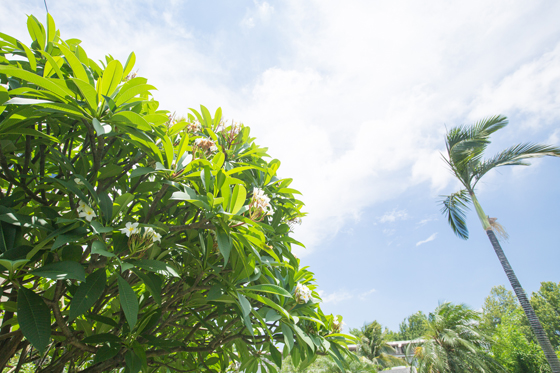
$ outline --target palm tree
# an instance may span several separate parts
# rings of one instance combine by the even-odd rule
[[[383,331],[381,326],[376,320],[371,323],[363,326],[361,330],[354,329],[349,331],[360,339],[357,348],[358,355],[364,357],[373,364],[381,368],[385,368],[395,366],[406,365],[407,363],[403,360],[392,355],[395,351],[387,342],[387,330]]]
[[[480,331],[478,325],[480,318],[479,314],[464,305],[456,305],[446,302],[438,306],[434,312],[429,315],[426,335],[422,336],[424,340],[414,352],[417,359],[419,373],[431,373],[504,372],[503,368],[492,358],[488,354],[491,339]]]
[[[444,159],[453,173],[463,185],[463,189],[444,198],[442,211],[447,217],[450,225],[456,235],[464,239],[468,239],[468,231],[465,220],[468,203],[473,203],[479,218],[501,263],[513,289],[527,317],[539,343],[554,373],[560,373],[560,363],[526,295],[508,261],[493,231],[502,232],[502,227],[485,214],[474,193],[476,185],[485,174],[497,167],[509,165],[530,165],[525,159],[547,156],[560,156],[560,148],[546,145],[528,143],[515,145],[486,160],[482,159],[483,153],[490,142],[489,138],[491,134],[507,125],[508,121],[505,116],[494,116],[482,120],[470,126],[459,126],[447,131],[446,138],[447,155]]]

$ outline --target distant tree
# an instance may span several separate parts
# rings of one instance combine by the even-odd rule
[[[374,364],[381,368],[385,368],[393,366],[406,365],[404,360],[395,357],[390,353],[394,353],[394,349],[388,344],[387,329],[383,330],[382,326],[377,321],[373,321],[372,323],[365,325],[360,329],[351,329],[349,332],[359,338],[358,349],[357,348],[358,355],[364,357]]]
[[[526,318],[521,309],[519,308],[509,313],[503,315],[499,324],[496,326],[494,336],[494,343],[491,350],[493,355],[498,362],[506,368],[509,373],[547,373],[552,371],[547,363],[543,352],[536,342],[532,341],[523,331]]]
[[[532,292],[531,303],[549,338],[553,347],[557,350],[560,348],[560,283],[548,282],[542,282],[539,292]]]
[[[461,126],[455,127],[448,131],[445,138],[447,155],[444,159],[452,172],[462,184],[464,188],[444,198],[442,211],[447,217],[450,225],[456,235],[464,239],[468,239],[468,230],[466,224],[466,211],[468,204],[473,203],[483,227],[526,315],[533,331],[551,366],[554,373],[560,373],[560,363],[550,342],[512,268],[494,232],[505,234],[502,227],[496,223],[496,219],[490,219],[484,212],[475,194],[476,185],[486,173],[498,167],[510,165],[529,165],[527,159],[549,156],[560,156],[560,148],[546,145],[528,143],[515,145],[486,160],[483,159],[484,152],[490,142],[490,135],[507,125],[507,118],[503,116],[494,116],[480,121],[470,126]]]
[[[447,302],[438,306],[434,312],[429,315],[426,334],[423,336],[424,342],[416,348],[415,355],[417,359],[419,373],[456,373],[487,372],[504,372],[501,367],[487,352],[491,345],[491,339],[477,328],[480,320],[479,313],[462,304],[456,305]]]
[[[489,295],[485,300],[482,309],[482,316],[480,326],[486,333],[492,335],[495,331],[496,327],[500,324],[503,318],[509,315],[519,308],[519,304],[513,292],[507,289],[502,285],[492,287]]]
[[[399,326],[399,334],[402,340],[412,340],[420,338],[425,334],[427,330],[428,318],[422,311],[418,311],[405,319]]]

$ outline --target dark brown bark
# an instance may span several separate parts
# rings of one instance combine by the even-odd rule
[[[523,288],[522,288],[493,231],[491,229],[486,231],[488,236],[514,291],[529,321],[529,323],[537,340],[544,352],[546,358],[551,368],[553,373],[560,373],[560,361],[555,353],[550,341],[529,301]]]

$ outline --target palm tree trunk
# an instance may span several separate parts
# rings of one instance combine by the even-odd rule
[[[551,368],[553,373],[560,373],[560,362],[537,316],[517,278],[506,257],[492,229],[487,229],[486,232],[498,257],[523,310],[528,318],[531,327],[536,337],[538,342],[543,350],[546,358]]]

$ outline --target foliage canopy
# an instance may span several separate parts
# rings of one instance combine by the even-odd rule
[[[338,332],[339,319],[321,312],[312,274],[291,253],[291,244],[301,244],[289,236],[292,224],[304,215],[289,178],[277,178],[278,160],[266,161],[267,149],[256,145],[247,126],[223,122],[220,108],[212,115],[204,106],[181,119],[159,109],[150,92],[155,89],[147,80],[132,73],[136,58],[133,52],[124,64],[109,55],[97,63],[89,57],[77,39],[63,39],[49,14],[46,27],[30,15],[27,25],[33,42],[30,47],[8,35],[0,33],[0,270],[2,294],[0,344],[2,369],[17,354],[22,365],[32,361],[38,372],[84,371],[97,372],[125,368],[127,372],[192,371],[222,371],[234,368],[249,372],[276,371],[284,356],[291,354],[294,364],[305,366],[319,353],[330,355],[340,367],[349,337]]]

